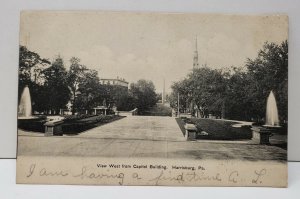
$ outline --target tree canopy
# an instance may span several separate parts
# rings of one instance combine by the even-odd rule
[[[141,79],[142,80],[138,80],[136,83],[132,83],[130,86],[130,96],[135,100],[133,100],[139,112],[142,113],[144,112],[155,105],[157,101],[155,90],[155,87],[152,81]]]
[[[248,71],[249,78],[251,78],[251,85],[248,86],[249,91],[249,98],[251,102],[257,106],[253,106],[253,112],[257,113],[258,117],[264,117],[267,97],[272,90],[275,94],[279,111],[279,115],[281,120],[287,120],[288,85],[288,42],[284,41],[279,45],[272,43],[265,43],[262,49],[258,52],[258,56],[254,59],[247,59],[246,64]]]
[[[140,112],[141,113],[156,104],[157,98],[153,82],[145,80],[140,80],[130,85],[130,90],[126,87],[118,85],[105,85],[101,84],[98,72],[89,68],[83,64],[79,58],[73,57],[69,60],[70,63],[68,71],[63,60],[60,56],[56,57],[52,63],[46,59],[40,57],[40,55],[27,49],[25,46],[20,46],[19,85],[19,97],[25,85],[29,86],[31,94],[33,109],[34,111],[47,113],[58,114],[61,109],[66,109],[69,103],[73,114],[89,110],[95,107],[104,105],[111,109],[114,105],[120,110],[131,110],[138,107]]]
[[[58,113],[60,109],[64,109],[70,98],[70,91],[68,87],[68,83],[66,78],[67,74],[62,58],[58,56],[51,65],[51,66],[44,70],[43,71],[43,75],[44,73],[45,80],[41,94],[44,98],[43,103],[47,108],[48,109],[55,110],[56,113]]]
[[[229,119],[252,120],[260,121],[265,117],[266,101],[270,91],[274,92],[277,100],[277,104],[281,121],[287,121],[288,73],[288,43],[285,41],[279,45],[272,43],[265,43],[255,59],[247,59],[244,67],[239,68],[235,67],[225,68],[218,70],[204,66],[198,69],[194,69],[186,78],[172,85],[172,93],[170,97],[170,103],[173,108],[177,108],[178,92],[180,97],[180,110],[192,112],[191,105],[199,111],[203,118],[209,113],[219,116],[225,117]]]

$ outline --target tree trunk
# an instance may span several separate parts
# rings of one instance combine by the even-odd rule
[[[76,92],[77,91],[73,90],[73,97],[72,108],[71,113],[72,111],[72,115],[75,115],[75,102]]]
[[[225,101],[223,101],[222,104],[221,117],[221,119],[225,119],[225,109],[226,111],[225,106]]]

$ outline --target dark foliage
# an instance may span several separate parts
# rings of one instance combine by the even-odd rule
[[[172,86],[173,91],[169,99],[172,107],[177,109],[178,93],[180,101],[180,111],[190,111],[192,104],[196,105],[202,117],[206,117],[209,113],[219,117],[221,116],[230,119],[242,120],[261,121],[265,119],[266,104],[267,98],[272,90],[276,97],[279,114],[282,125],[287,122],[288,88],[288,42],[284,41],[279,45],[272,43],[265,43],[255,59],[246,59],[245,67],[241,68],[232,67],[228,69],[217,70],[211,69],[205,66],[195,70],[187,76],[187,78],[179,82],[175,82]]]
[[[89,117],[81,119],[75,120],[67,120],[64,122],[62,127],[64,135],[65,134],[77,134],[92,128],[111,122],[115,121],[116,120],[124,118],[122,116],[108,115],[98,115],[100,116]]]

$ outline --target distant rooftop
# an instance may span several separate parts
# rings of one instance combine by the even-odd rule
[[[120,81],[126,83],[130,83],[128,82],[123,78],[121,78],[117,76],[117,78],[100,78],[100,80],[113,80],[117,81],[115,80]]]
[[[121,86],[128,87],[129,82],[128,82],[123,78],[118,77],[116,78],[102,78],[100,79],[100,83],[106,85],[117,85]]]

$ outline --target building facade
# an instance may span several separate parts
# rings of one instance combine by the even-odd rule
[[[127,87],[128,89],[129,82],[127,82],[124,78],[120,78],[118,77],[114,79],[100,79],[100,83],[104,85],[113,85]]]

